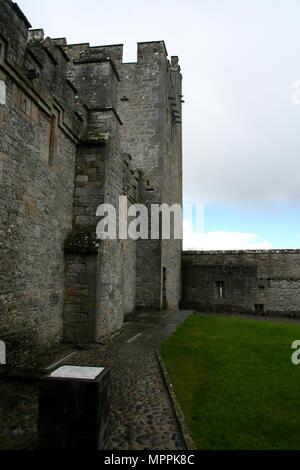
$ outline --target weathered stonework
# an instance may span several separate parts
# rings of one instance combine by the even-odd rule
[[[64,38],[54,39],[46,38],[42,29],[30,29],[30,24],[16,4],[10,0],[0,0],[0,338],[7,342],[9,360],[28,349],[48,347],[63,340],[81,342],[94,341],[113,333],[122,327],[125,316],[138,307],[177,307],[180,295],[181,242],[116,240],[100,242],[96,237],[97,207],[102,203],[112,203],[118,210],[119,196],[126,195],[129,203],[182,203],[181,106],[181,76],[177,58],[168,59],[164,42],[138,44],[138,60],[136,64],[122,63],[123,45],[92,47],[88,44],[68,45]]]
[[[182,266],[182,243],[178,240],[121,240],[97,240],[96,229],[99,219],[95,214],[100,203],[110,203],[118,210],[120,196],[127,197],[128,204],[141,203],[149,207],[153,204],[182,204],[182,77],[177,56],[169,60],[164,41],[139,43],[137,63],[123,63],[123,45],[89,47],[89,43],[69,45],[65,38],[46,38],[42,29],[30,29],[30,24],[15,3],[10,0],[0,0],[0,340],[7,342],[8,362],[15,361],[28,350],[49,347],[64,340],[82,343],[101,340],[122,328],[126,316],[136,309],[154,309],[177,308],[180,302],[187,307],[225,311],[256,312],[260,314],[300,316],[300,251],[216,252],[184,253]]]
[[[42,43],[34,45],[27,41],[29,24],[12,2],[0,1],[0,36],[1,52],[0,69],[6,88],[5,104],[0,105],[4,123],[0,128],[1,177],[0,194],[0,319],[0,337],[8,342],[8,356],[21,345],[25,348],[36,346],[46,347],[61,340],[63,323],[62,314],[64,299],[64,259],[63,244],[72,227],[74,182],[73,177],[76,158],[76,144],[81,122],[74,112],[75,94],[66,81],[68,58],[58,49],[49,51]],[[56,112],[57,118],[55,129],[55,141],[50,142],[52,118]],[[29,70],[35,70],[39,78],[30,79]],[[50,154],[53,149],[55,156],[50,163]]]
[[[204,310],[227,312],[233,311],[241,313],[256,313],[262,315],[296,317],[300,317],[300,250],[269,250],[265,251],[184,252],[183,257],[183,294],[182,305]],[[222,283],[222,292],[220,292],[220,283]]]
[[[125,150],[132,156],[132,165],[140,170],[141,174],[140,201],[148,206],[155,203],[166,203],[170,205],[182,203],[182,128],[181,124],[182,106],[182,79],[177,57],[173,57],[168,61],[166,48],[163,41],[138,44],[138,63],[122,64],[119,60],[116,64],[121,78],[119,90],[119,112],[124,124],[121,129],[121,140]],[[181,292],[181,260],[182,242],[177,240],[169,241],[137,241],[137,297],[136,301],[138,306],[142,308],[149,307],[159,308],[163,307],[163,293],[164,287],[166,292],[165,306],[178,308]],[[167,273],[164,286],[164,268]]]

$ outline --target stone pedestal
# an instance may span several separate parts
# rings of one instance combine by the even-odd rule
[[[38,426],[39,448],[43,450],[88,450],[102,450],[106,448],[109,430],[110,377],[110,369],[85,367],[62,366],[49,375],[41,379],[39,391],[39,417]]]

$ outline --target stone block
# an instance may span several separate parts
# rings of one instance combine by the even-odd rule
[[[44,450],[104,450],[107,444],[109,429],[110,386],[110,369],[102,368],[63,366],[41,380],[39,390],[39,412],[38,427],[39,449]]]

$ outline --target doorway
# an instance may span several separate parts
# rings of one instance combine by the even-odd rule
[[[167,268],[164,267],[163,270],[163,280],[162,297],[162,306],[163,310],[167,310],[168,306],[167,301]]]

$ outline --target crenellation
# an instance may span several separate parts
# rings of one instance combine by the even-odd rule
[[[38,42],[43,42],[45,38],[45,34],[43,29],[30,29],[28,32],[28,43],[32,42],[31,41],[35,43]]]
[[[146,61],[155,61],[159,56],[159,58],[163,58],[167,63],[168,54],[165,43],[164,41],[151,41],[147,42],[139,42],[138,45],[138,57],[137,61],[138,63],[142,63]]]
[[[117,66],[123,62],[123,51],[124,47],[123,44],[118,44],[114,45],[94,46],[90,47],[90,50],[98,54],[101,54],[102,57],[108,59],[108,58]]]
[[[15,12],[19,19],[21,19],[27,29],[32,27],[31,26],[31,25],[27,18],[20,8],[16,2],[9,2],[9,7],[11,7],[14,12]]]
[[[67,39],[64,37],[60,38],[52,38],[52,41],[55,45],[59,46],[63,47],[61,46],[66,46],[67,44]]]

